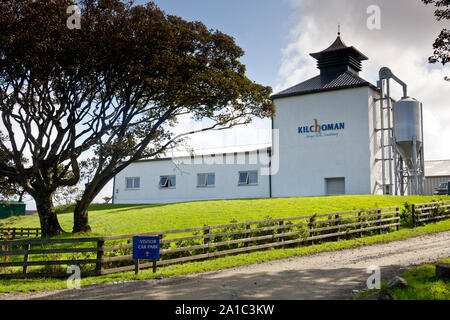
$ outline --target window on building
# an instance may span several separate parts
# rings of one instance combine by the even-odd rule
[[[197,177],[197,186],[200,187],[210,187],[215,185],[215,174],[213,173],[209,173],[207,174],[198,174]]]
[[[327,178],[326,180],[325,178],[326,186],[326,191],[327,195],[344,195],[345,193],[345,178]]]
[[[246,171],[244,172],[239,172],[239,185],[254,185],[258,184],[258,172],[256,171]]]
[[[162,188],[175,188],[176,186],[176,176],[161,176],[160,178],[159,187]]]
[[[129,178],[126,178],[126,189],[139,189],[140,187],[140,177],[133,177]]]

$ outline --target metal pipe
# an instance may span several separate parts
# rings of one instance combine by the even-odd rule
[[[391,78],[393,79],[403,87],[403,98],[406,98],[408,96],[407,93],[407,85],[397,77],[393,74],[391,74]]]
[[[386,67],[384,67],[380,69],[379,73],[380,79],[388,79],[392,78],[393,79],[403,87],[403,98],[406,98],[407,96],[407,86],[404,82],[394,75],[390,69]]]
[[[393,184],[392,181],[392,147],[393,143],[392,136],[392,132],[393,131],[389,130],[388,131],[389,142],[391,146],[388,149],[388,158],[389,178],[389,186],[390,192],[388,193],[392,194],[392,190],[391,189]],[[391,110],[390,87],[390,79],[387,79],[387,118],[388,128],[393,128],[393,126],[391,126],[391,116],[392,108]]]
[[[423,125],[423,105],[421,102],[420,106],[421,118],[421,195],[423,195],[424,183],[425,175],[424,156],[424,144]]]
[[[384,97],[384,83],[383,79],[380,79],[380,92],[381,96],[380,103],[380,108],[381,134],[381,140],[380,140],[382,156],[382,181],[383,195],[387,194],[386,193],[385,182],[385,157],[384,136],[384,105],[383,101]]]
[[[417,137],[413,137],[413,153],[414,179],[414,189],[415,195],[417,195],[419,194],[418,187],[418,177],[417,156]]]
[[[398,196],[398,178],[399,172],[398,174],[397,159],[396,140],[394,136],[392,139],[393,150],[394,162],[394,195]]]
[[[399,160],[400,168],[400,192],[401,196],[404,196],[405,194],[404,178],[403,161],[402,157],[400,155],[400,162]]]

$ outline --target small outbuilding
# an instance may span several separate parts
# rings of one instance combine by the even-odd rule
[[[3,219],[8,218],[14,216],[20,216],[25,215],[26,211],[26,205],[24,202],[10,201],[0,201],[0,219]]]
[[[424,191],[424,195],[433,195],[435,189],[442,183],[450,181],[450,160],[436,160],[432,161],[425,161],[425,172]]]

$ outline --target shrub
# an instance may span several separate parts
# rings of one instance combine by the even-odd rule
[[[400,214],[400,218],[401,226],[408,227],[412,227],[413,223],[412,222],[412,205],[405,201],[404,208],[401,208]]]

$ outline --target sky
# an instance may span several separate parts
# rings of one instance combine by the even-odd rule
[[[446,147],[450,138],[450,83],[443,80],[445,75],[450,75],[450,68],[441,64],[428,64],[428,57],[433,53],[432,44],[442,28],[450,26],[449,22],[437,22],[433,15],[435,8],[424,4],[419,0],[280,0],[156,0],[156,4],[167,13],[177,15],[189,21],[202,21],[207,27],[220,30],[234,37],[237,44],[246,52],[241,61],[247,66],[247,76],[254,81],[272,87],[275,93],[317,75],[316,61],[308,54],[327,48],[336,38],[338,25],[340,25],[342,39],[348,45],[354,46],[369,57],[369,61],[363,62],[363,70],[360,75],[365,79],[376,85],[380,67],[387,66],[401,79],[408,84],[409,94],[424,103],[425,160],[450,159],[450,148]],[[255,119],[252,125],[218,133],[204,133],[190,137],[191,147],[201,149],[224,146],[256,144],[270,142],[270,120]],[[371,10],[368,14],[368,8],[375,5],[380,9],[380,29],[369,29],[367,23],[374,16]],[[185,118],[181,123],[180,128],[189,127],[200,128],[202,123],[197,123]],[[393,98],[400,98],[401,87],[393,85]],[[136,1],[140,4],[148,1]]]
[[[156,4],[168,14],[177,15],[188,21],[201,21],[209,28],[219,30],[235,38],[236,43],[246,52],[241,61],[247,68],[247,76],[253,81],[273,88],[274,93],[306,80],[318,74],[315,60],[308,54],[326,49],[336,38],[339,24],[342,40],[349,46],[353,46],[370,58],[364,62],[360,76],[376,85],[379,69],[384,66],[388,67],[401,79],[408,84],[408,93],[424,104],[424,140],[425,160],[450,159],[450,83],[443,80],[444,76],[450,76],[450,66],[428,64],[428,57],[433,53],[432,44],[442,28],[450,26],[449,22],[437,22],[434,17],[434,7],[425,5],[419,0],[228,0],[155,0]],[[251,125],[218,132],[197,134],[190,138],[189,144],[197,150],[206,150],[210,148],[225,147],[270,143],[270,120],[255,119]],[[181,133],[186,129],[201,128],[203,123],[197,123],[187,117],[181,120],[178,129]],[[113,194],[111,181],[95,200],[101,202],[101,198]],[[379,10],[379,20],[374,20],[374,12],[367,9],[375,5]],[[393,86],[393,98],[400,98],[401,88]],[[374,21],[380,24],[375,29],[371,27]],[[138,0],[135,4],[143,4],[149,1]]]

